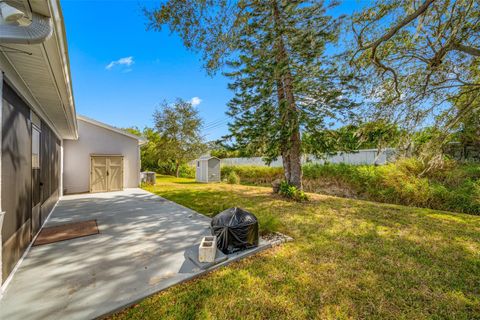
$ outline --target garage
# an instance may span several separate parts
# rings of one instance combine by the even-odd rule
[[[120,129],[84,116],[77,116],[79,136],[78,140],[64,140],[64,184],[63,188],[64,194],[71,194],[91,192],[103,192],[118,191],[128,188],[138,187],[140,179],[140,146],[145,142],[142,138]]]

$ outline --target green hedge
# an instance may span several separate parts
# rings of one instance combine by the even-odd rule
[[[179,176],[183,178],[195,178],[196,170],[197,169],[193,166],[188,165],[184,164],[186,165],[181,165],[179,169]]]
[[[221,166],[221,176],[223,181],[229,176],[232,171],[236,173],[240,178],[241,183],[246,184],[264,185],[268,185],[276,179],[283,177],[283,168],[276,168],[256,166]]]
[[[195,176],[196,170],[194,166],[191,166],[187,164],[184,164],[179,166],[179,177],[186,178],[195,178]],[[163,175],[168,175],[175,176],[175,165],[171,163],[163,163],[158,165],[160,166],[154,171],[157,173]]]
[[[480,164],[460,165],[449,163],[444,168],[419,177],[424,168],[420,161],[413,159],[407,159],[382,166],[334,164],[318,165],[310,164],[303,166],[304,187],[305,191],[357,198],[381,202],[476,214],[480,214]],[[222,167],[222,177],[232,171],[238,175],[242,183],[262,185],[267,185],[277,178],[282,178],[283,172],[281,168],[245,166]]]

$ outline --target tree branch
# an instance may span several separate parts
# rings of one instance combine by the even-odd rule
[[[372,49],[371,53],[370,58],[374,65],[384,70],[384,72],[389,72],[393,75],[394,87],[397,97],[400,98],[400,93],[398,87],[398,78],[397,74],[394,69],[384,64],[380,60],[376,55],[378,46],[382,43],[390,39],[401,29],[417,18],[424,13],[435,0],[426,0],[416,11],[409,15],[404,19],[391,28],[382,36],[373,42],[369,44],[365,45],[362,44],[362,34],[364,29],[358,34],[354,31],[356,33],[357,41],[359,45],[359,51],[363,50]]]
[[[375,41],[362,47],[361,49],[365,50],[370,48],[374,48],[378,47],[381,43],[386,41],[393,37],[398,31],[417,18],[427,10],[432,3],[437,0],[426,0],[424,4],[423,4],[414,12],[401,21],[393,27],[386,33]]]
[[[452,49],[455,50],[459,51],[475,56],[480,57],[480,49],[478,48],[463,45],[459,43],[456,43],[452,45]]]

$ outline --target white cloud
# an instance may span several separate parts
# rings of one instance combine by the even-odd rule
[[[112,61],[105,67],[108,71],[109,70],[118,65],[128,66],[132,66],[130,65],[134,64],[134,60],[132,56],[128,56],[130,57],[124,57],[114,61]]]
[[[192,98],[191,98],[190,102],[192,105],[193,106],[198,106],[202,101],[203,100],[198,97],[194,97]]]

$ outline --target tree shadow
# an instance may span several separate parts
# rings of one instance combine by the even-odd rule
[[[178,273],[184,259],[183,254],[184,250],[198,241],[204,236],[210,234],[209,225],[210,219],[191,210],[144,191],[140,190],[129,193],[91,194],[71,196],[66,196],[60,201],[45,226],[61,225],[69,222],[96,219],[100,233],[96,235],[33,247],[17,271],[0,302],[0,317],[7,319],[13,318],[32,319],[57,318],[95,318],[114,308],[119,307],[153,293],[166,284],[173,284],[189,276]]]

